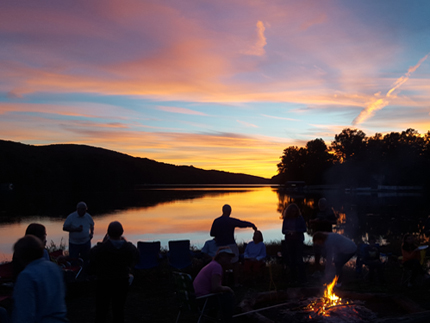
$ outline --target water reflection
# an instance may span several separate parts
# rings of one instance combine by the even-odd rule
[[[88,212],[93,216],[95,223],[95,232],[93,243],[102,239],[110,222],[114,220],[122,221],[126,236],[131,242],[156,240],[161,242],[162,246],[166,247],[169,240],[190,239],[193,246],[201,247],[206,239],[210,239],[209,232],[213,219],[221,215],[221,207],[228,202],[232,207],[232,216],[253,222],[264,232],[266,240],[281,240],[279,215],[276,210],[276,203],[277,199],[276,190],[269,187],[233,187],[221,188],[217,187],[207,188],[176,188],[148,189],[135,192],[132,196],[121,197],[93,195],[81,200],[86,201],[89,208]],[[62,225],[66,216],[75,209],[77,200],[72,201],[68,200],[59,211],[59,204],[49,208],[47,201],[53,201],[52,195],[41,200],[41,204],[36,207],[37,210],[44,210],[43,216],[38,217],[21,215],[8,216],[9,220],[0,225],[0,235],[2,239],[1,251],[4,259],[10,257],[12,244],[23,234],[27,225],[32,222],[39,222],[47,225],[48,241],[52,239],[56,244],[62,239],[67,242],[67,233],[62,231]],[[253,233],[252,229],[235,230],[238,242],[251,241]],[[67,200],[64,196],[58,200]],[[58,213],[51,211],[58,209]],[[107,206],[112,207],[107,210]]]
[[[221,215],[221,206],[227,203],[232,206],[232,217],[253,222],[263,233],[265,241],[279,241],[283,238],[281,212],[291,202],[298,204],[309,227],[309,220],[316,216],[318,198],[325,197],[333,208],[338,218],[334,231],[345,235],[358,242],[363,240],[370,234],[381,237],[380,243],[391,244],[401,240],[402,235],[407,232],[419,234],[422,242],[427,240],[423,233],[423,224],[429,213],[427,198],[429,194],[402,196],[370,194],[364,195],[350,195],[335,191],[331,191],[302,195],[291,194],[275,187],[207,187],[179,188],[166,187],[162,188],[140,190],[129,194],[116,194],[94,193],[81,196],[64,196],[60,193],[42,194],[35,193],[31,196],[17,196],[2,204],[0,211],[1,216],[0,229],[1,244],[0,249],[0,261],[10,259],[12,245],[25,231],[28,224],[32,222],[40,222],[47,227],[48,241],[53,240],[57,245],[62,240],[67,241],[67,233],[62,231],[63,222],[67,215],[74,210],[77,202],[83,200],[87,202],[89,210],[95,221],[95,234],[93,242],[101,241],[110,222],[114,220],[122,221],[126,237],[135,244],[139,241],[161,241],[161,245],[166,248],[169,240],[189,239],[194,246],[201,247],[206,239],[210,239],[209,232],[213,219]],[[236,238],[239,243],[251,241],[253,233],[252,229],[236,229]]]
[[[300,195],[292,195],[282,190],[278,190],[278,211],[283,209],[287,204],[293,202],[298,204],[307,223],[309,229],[309,220],[315,217],[317,210],[317,203],[320,197],[325,197],[331,205],[337,217],[337,223],[334,229],[335,232],[346,235],[358,243],[363,240],[367,240],[368,235],[374,235],[379,237],[379,243],[384,244],[398,244],[404,234],[409,232],[417,235],[421,243],[425,243],[429,240],[424,234],[424,224],[429,216],[428,192],[424,192],[411,194],[394,193],[386,194],[377,193],[355,194],[347,194],[337,191],[329,191],[312,194]]]

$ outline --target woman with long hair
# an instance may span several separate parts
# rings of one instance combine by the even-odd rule
[[[282,232],[285,236],[285,247],[286,257],[290,269],[292,281],[298,281],[301,285],[307,281],[304,262],[303,261],[304,234],[307,230],[305,221],[297,204],[291,203],[285,209],[283,213],[283,221]]]

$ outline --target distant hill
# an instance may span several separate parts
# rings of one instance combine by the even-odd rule
[[[43,146],[35,146],[9,141],[0,140],[0,183],[13,183],[15,189],[24,190],[76,192],[81,191],[128,191],[143,185],[172,184],[270,184],[269,179],[243,174],[232,173],[220,171],[199,169],[192,166],[177,166],[159,162],[145,158],[134,157],[113,151],[84,145],[66,144],[59,144]]]

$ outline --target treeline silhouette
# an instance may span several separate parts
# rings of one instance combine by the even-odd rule
[[[379,185],[400,186],[422,186],[427,188],[430,181],[430,131],[421,136],[415,129],[408,129],[400,133],[392,132],[385,135],[378,133],[368,138],[362,130],[346,128],[336,135],[328,147],[322,139],[316,139],[308,142],[305,147],[291,146],[285,149],[278,165],[278,174],[271,179],[277,183],[284,183],[288,181],[304,181],[308,184],[327,184],[340,185],[348,187],[375,187]]]
[[[0,183],[12,183],[15,191],[52,191],[59,192],[130,191],[146,185],[173,184],[268,184],[270,180],[255,176],[211,170],[204,170],[189,166],[177,166],[158,162],[145,158],[134,157],[113,151],[84,145],[66,144],[61,144],[42,146],[35,146],[9,141],[0,140]]]

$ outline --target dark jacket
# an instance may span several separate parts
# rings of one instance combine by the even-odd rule
[[[119,240],[122,242],[108,240],[98,244],[90,250],[90,272],[95,274],[99,280],[113,280],[128,279],[131,270],[139,260],[139,253],[136,247],[131,243],[124,240]]]

